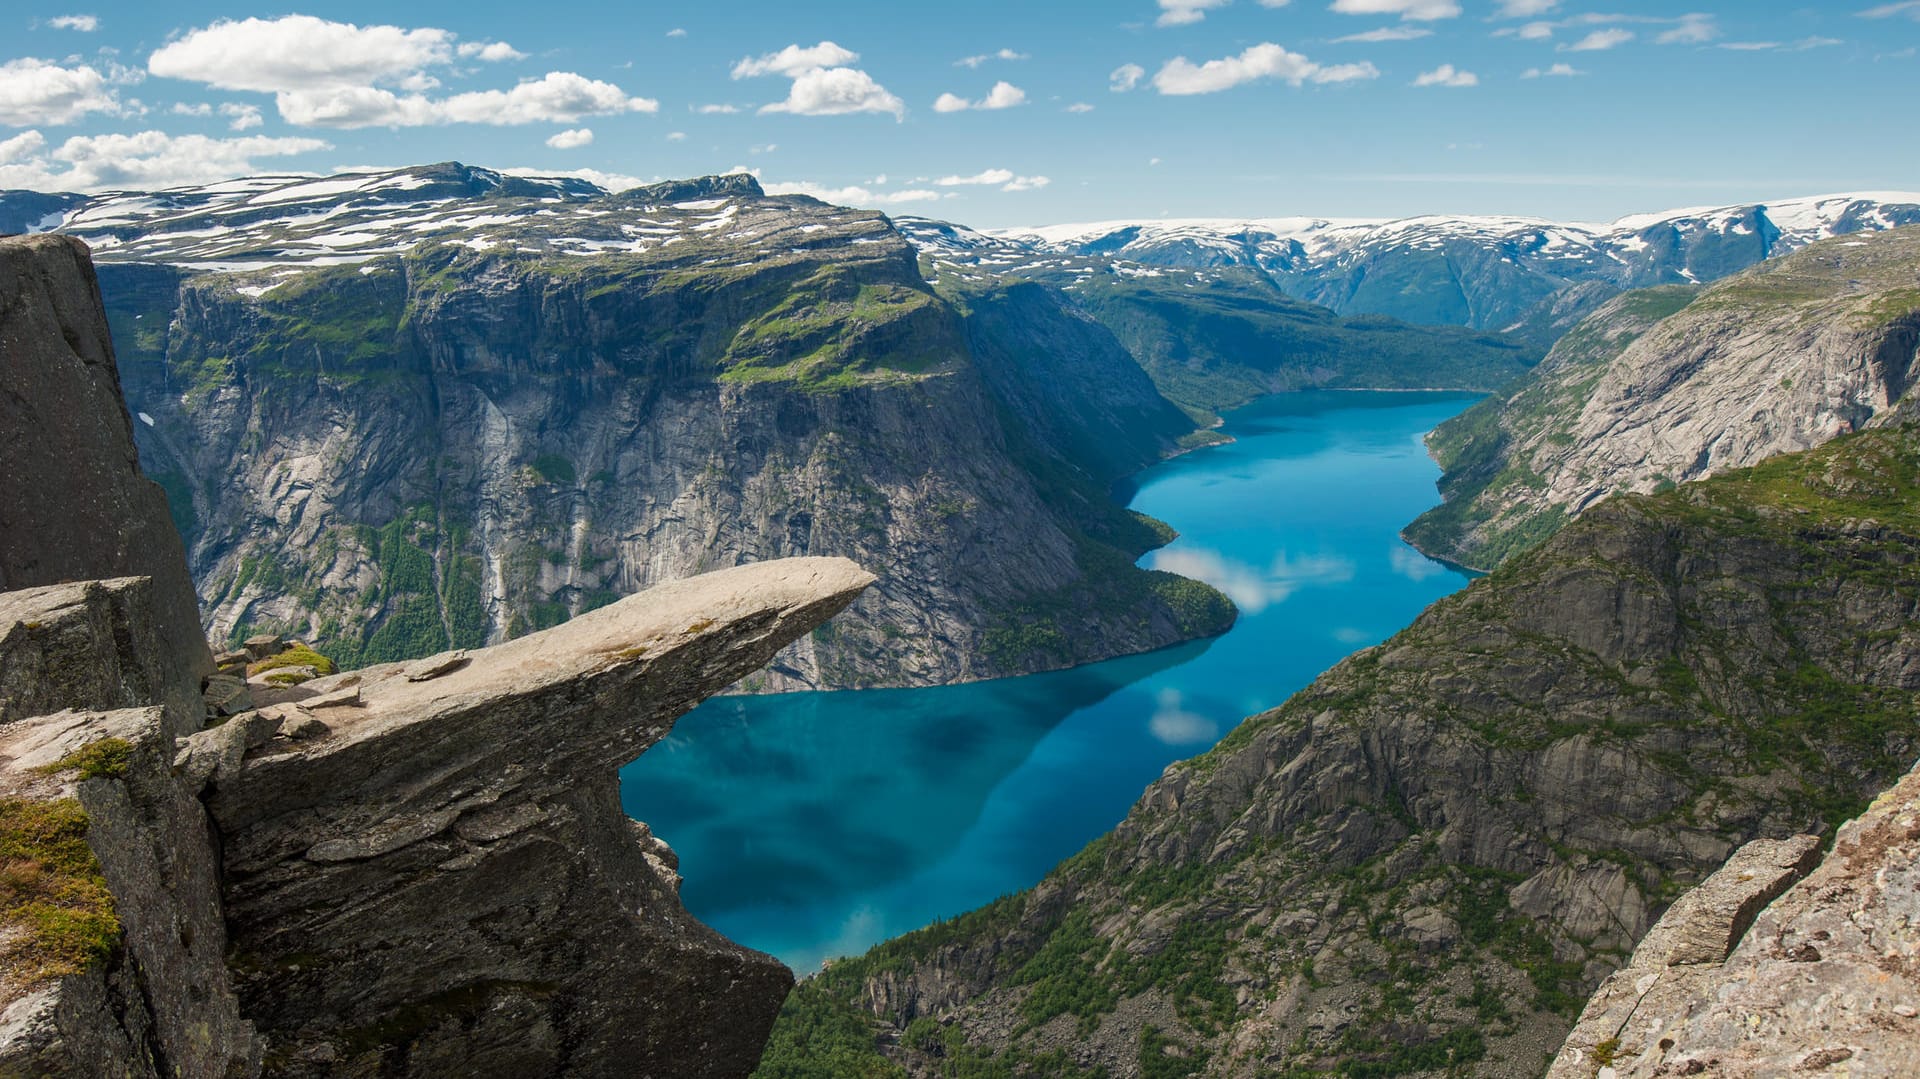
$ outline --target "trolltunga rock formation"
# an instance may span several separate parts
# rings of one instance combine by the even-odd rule
[[[751,1070],[792,977],[775,959],[734,945],[697,922],[680,905],[671,851],[620,810],[615,770],[666,734],[683,711],[747,673],[849,604],[874,578],[843,558],[798,559],[749,565],[658,587],[549,630],[491,648],[333,676],[302,685],[276,706],[210,722],[198,691],[212,661],[193,618],[193,592],[161,496],[138,472],[92,271],[79,244],[40,238],[0,241],[0,478],[0,676],[0,830],[10,868],[0,907],[0,1076],[740,1076]],[[71,907],[60,916],[88,933],[56,935],[21,900],[34,887]]]

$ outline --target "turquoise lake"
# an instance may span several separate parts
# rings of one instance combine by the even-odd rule
[[[1178,457],[1134,476],[1118,495],[1182,533],[1142,563],[1206,580],[1230,594],[1242,611],[1236,627],[1220,638],[1062,672],[948,687],[720,698],[682,717],[673,734],[621,772],[623,805],[678,851],[688,910],[737,942],[775,954],[803,975],[836,957],[1022,889],[1119,821],[1166,765],[1203,752],[1244,717],[1275,706],[1347,654],[1391,636],[1435,600],[1467,584],[1467,576],[1420,555],[1398,538],[1398,529],[1439,500],[1421,436],[1477,399],[1467,394],[1318,392],[1274,396],[1228,415],[1224,431],[1237,441]]]

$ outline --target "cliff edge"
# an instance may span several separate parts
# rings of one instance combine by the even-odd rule
[[[0,241],[0,471],[10,492],[0,508],[0,648],[0,1073],[45,1076],[738,1076],[751,1070],[793,976],[773,958],[735,945],[695,921],[680,904],[674,854],[619,808],[616,769],[668,733],[682,712],[758,667],[854,601],[875,579],[844,558],[804,558],[751,564],[655,588],[506,644],[309,681],[267,708],[212,718],[201,692],[213,665],[194,613],[192,584],[160,490],[140,475],[95,278],[82,244],[47,237]]]

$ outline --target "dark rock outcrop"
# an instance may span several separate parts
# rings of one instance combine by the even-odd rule
[[[97,282],[84,244],[63,237],[37,236],[0,241],[0,491],[0,591],[93,578],[149,576],[153,637],[141,643],[142,662],[173,673],[169,684],[155,687],[177,718],[194,716],[200,678],[213,670],[179,536],[171,524],[162,490],[142,475]]]

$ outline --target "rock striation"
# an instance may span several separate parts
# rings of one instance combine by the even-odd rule
[[[1811,839],[1745,847],[1724,869],[1676,903],[1641,943],[1628,967],[1612,976],[1590,1003],[1549,1072],[1550,1079],[1629,1079],[1662,1075],[1701,1075],[1743,1079],[1790,1074],[1892,1077],[1912,1074],[1920,1043],[1920,773],[1918,768],[1878,798],[1863,815],[1842,827],[1825,858]]]
[[[1406,538],[1429,553],[1471,567],[1490,568],[1611,494],[1654,490],[1816,446],[1840,434],[1904,417],[1920,354],[1920,227],[1826,239],[1705,288],[1673,286],[1629,293],[1608,303],[1565,335],[1545,361],[1510,388],[1436,429],[1428,444],[1446,472],[1440,486],[1448,501],[1408,526]]]
[[[194,607],[178,548],[129,549],[87,532],[103,509],[121,513],[124,536],[170,535],[163,504],[138,472],[84,250],[66,239],[0,240],[0,340],[7,342],[7,424],[0,431],[9,478],[35,487],[31,517],[5,517],[6,584],[31,573],[97,577],[139,559],[155,572],[0,590],[0,992],[0,1073],[58,1077],[445,1076],[738,1076],[751,1070],[792,977],[775,959],[735,946],[690,917],[679,902],[673,852],[620,810],[615,770],[666,734],[685,709],[745,675],[852,603],[875,579],[843,558],[764,561],[661,586],[504,644],[274,686],[271,704],[233,675],[218,675],[197,628],[179,638],[178,615]],[[64,476],[26,423],[67,423],[47,443],[85,465]],[[283,643],[263,637],[223,661],[232,671]]]

